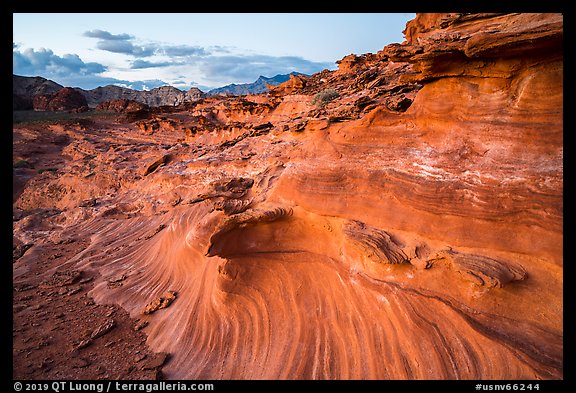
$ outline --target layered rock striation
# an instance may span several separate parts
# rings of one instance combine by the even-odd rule
[[[89,239],[88,245],[61,265],[100,273],[91,294],[97,302],[117,304],[147,324],[148,344],[157,351],[172,354],[162,370],[169,379],[563,379],[563,160],[563,82],[562,16],[557,14],[420,14],[406,26],[404,43],[388,45],[376,54],[351,55],[340,61],[338,70],[293,78],[266,94],[241,97],[208,97],[153,119],[93,129],[72,125],[50,127],[51,135],[69,138],[52,153],[60,158],[58,170],[30,177],[15,202],[15,246],[34,244],[14,262],[14,279],[17,284],[43,246],[69,238]],[[15,130],[15,151],[24,159],[31,153],[25,149],[47,133],[20,125]],[[122,285],[109,285],[111,277],[122,277]],[[21,168],[14,174],[21,177],[31,169]]]

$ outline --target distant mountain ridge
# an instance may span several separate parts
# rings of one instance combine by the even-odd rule
[[[164,86],[152,89],[148,91],[141,91],[113,85],[109,85],[89,90],[85,90],[80,88],[73,88],[82,94],[85,98],[89,108],[94,108],[102,102],[111,100],[122,99],[126,99],[136,101],[147,105],[151,107],[164,106],[175,106],[187,102],[196,101],[207,95],[196,87],[194,87],[187,91],[183,91],[171,86]],[[34,97],[42,95],[53,95],[65,87],[43,77],[28,77],[13,75],[13,110],[19,110],[34,109]]]
[[[147,105],[151,107],[164,106],[176,106],[188,102],[196,101],[207,95],[200,90],[194,87],[187,91],[183,91],[171,86],[164,86],[145,91],[137,90],[111,85],[88,90],[84,90],[76,87],[76,90],[82,93],[85,97],[89,107],[95,107],[100,103],[106,101],[120,99],[124,99],[136,101]]]
[[[145,104],[151,107],[166,106],[176,106],[188,102],[194,102],[208,95],[229,94],[236,95],[259,94],[268,91],[267,85],[276,86],[290,79],[290,75],[305,75],[296,71],[289,74],[279,74],[272,77],[260,76],[255,82],[243,84],[232,84],[210,90],[206,94],[197,88],[193,87],[187,91],[183,91],[171,86],[164,86],[145,91],[136,90],[113,85],[109,85],[88,90],[77,88],[73,88],[84,96],[89,108],[94,108],[99,104],[106,101],[121,99],[131,100]],[[40,76],[30,77],[13,75],[13,110],[19,110],[34,109],[34,97],[40,95],[53,95],[65,87]]]
[[[305,75],[297,72],[292,72],[288,74],[278,74],[272,77],[260,76],[255,82],[243,84],[232,84],[209,90],[207,94],[211,95],[226,94],[237,95],[260,94],[268,91],[267,85],[271,85],[276,86],[290,79],[290,75]]]

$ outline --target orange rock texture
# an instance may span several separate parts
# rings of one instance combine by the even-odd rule
[[[14,263],[15,283],[46,245],[74,237],[90,240],[86,248],[62,262],[64,267],[99,273],[91,294],[98,303],[121,305],[133,317],[149,324],[143,329],[153,350],[171,354],[162,371],[170,379],[563,379],[563,17],[559,14],[420,14],[406,26],[404,43],[388,45],[376,54],[346,56],[335,71],[295,77],[266,94],[242,97],[210,97],[138,123],[58,124],[43,128],[15,124],[14,155],[26,159],[35,155],[31,146],[46,137],[55,140],[38,160],[51,158],[57,170],[35,174],[32,168],[15,168],[14,226],[15,247],[33,243]],[[119,285],[109,285],[110,278],[125,275]],[[160,304],[153,313],[142,312],[155,302]]]

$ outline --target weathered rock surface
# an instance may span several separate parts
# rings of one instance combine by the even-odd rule
[[[88,244],[66,259],[67,271],[93,270],[101,273],[90,293],[98,303],[119,305],[147,324],[148,343],[155,351],[170,353],[169,361],[138,357],[138,363],[161,364],[167,379],[563,379],[563,78],[562,15],[552,14],[425,14],[406,24],[406,43],[385,46],[379,53],[345,57],[336,71],[324,71],[278,87],[268,94],[239,97],[209,97],[134,124],[54,125],[41,130],[21,123],[14,128],[14,155],[28,160],[36,154],[34,146],[43,145],[36,166],[52,159],[58,170],[33,175],[30,168],[13,169],[24,185],[14,199],[14,244],[34,244],[13,263],[15,287],[26,291],[23,279],[47,241],[81,237]],[[312,103],[316,94],[331,88],[339,94],[321,107]],[[127,276],[120,286],[109,286],[109,277]],[[94,198],[99,203],[79,207],[80,202]]]
[[[53,94],[43,95],[35,95],[33,99],[33,109],[37,111],[71,111],[82,112],[88,110],[87,102],[83,95],[74,89],[73,88],[65,87]]]

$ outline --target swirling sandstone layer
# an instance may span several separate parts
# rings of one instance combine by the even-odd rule
[[[387,46],[378,53],[344,58],[338,71],[295,77],[265,95],[242,98],[209,98],[176,112],[133,124],[111,125],[94,130],[73,126],[52,126],[51,133],[68,137],[59,171],[36,176],[20,187],[14,206],[26,216],[14,222],[17,241],[36,244],[15,263],[15,282],[46,242],[77,236],[90,240],[90,245],[62,265],[101,273],[91,294],[97,302],[119,304],[135,318],[147,321],[148,344],[156,350],[172,354],[163,371],[168,378],[221,379],[559,379],[563,378],[562,277],[563,100],[562,16],[554,14],[422,14],[406,25],[406,42]],[[324,105],[312,105],[315,92],[334,87],[340,96]],[[32,209],[59,209],[50,219],[36,220]],[[24,127],[14,130],[21,140],[34,140],[34,131]],[[125,275],[121,285],[109,286],[110,278]],[[150,304],[164,305],[150,313]]]

